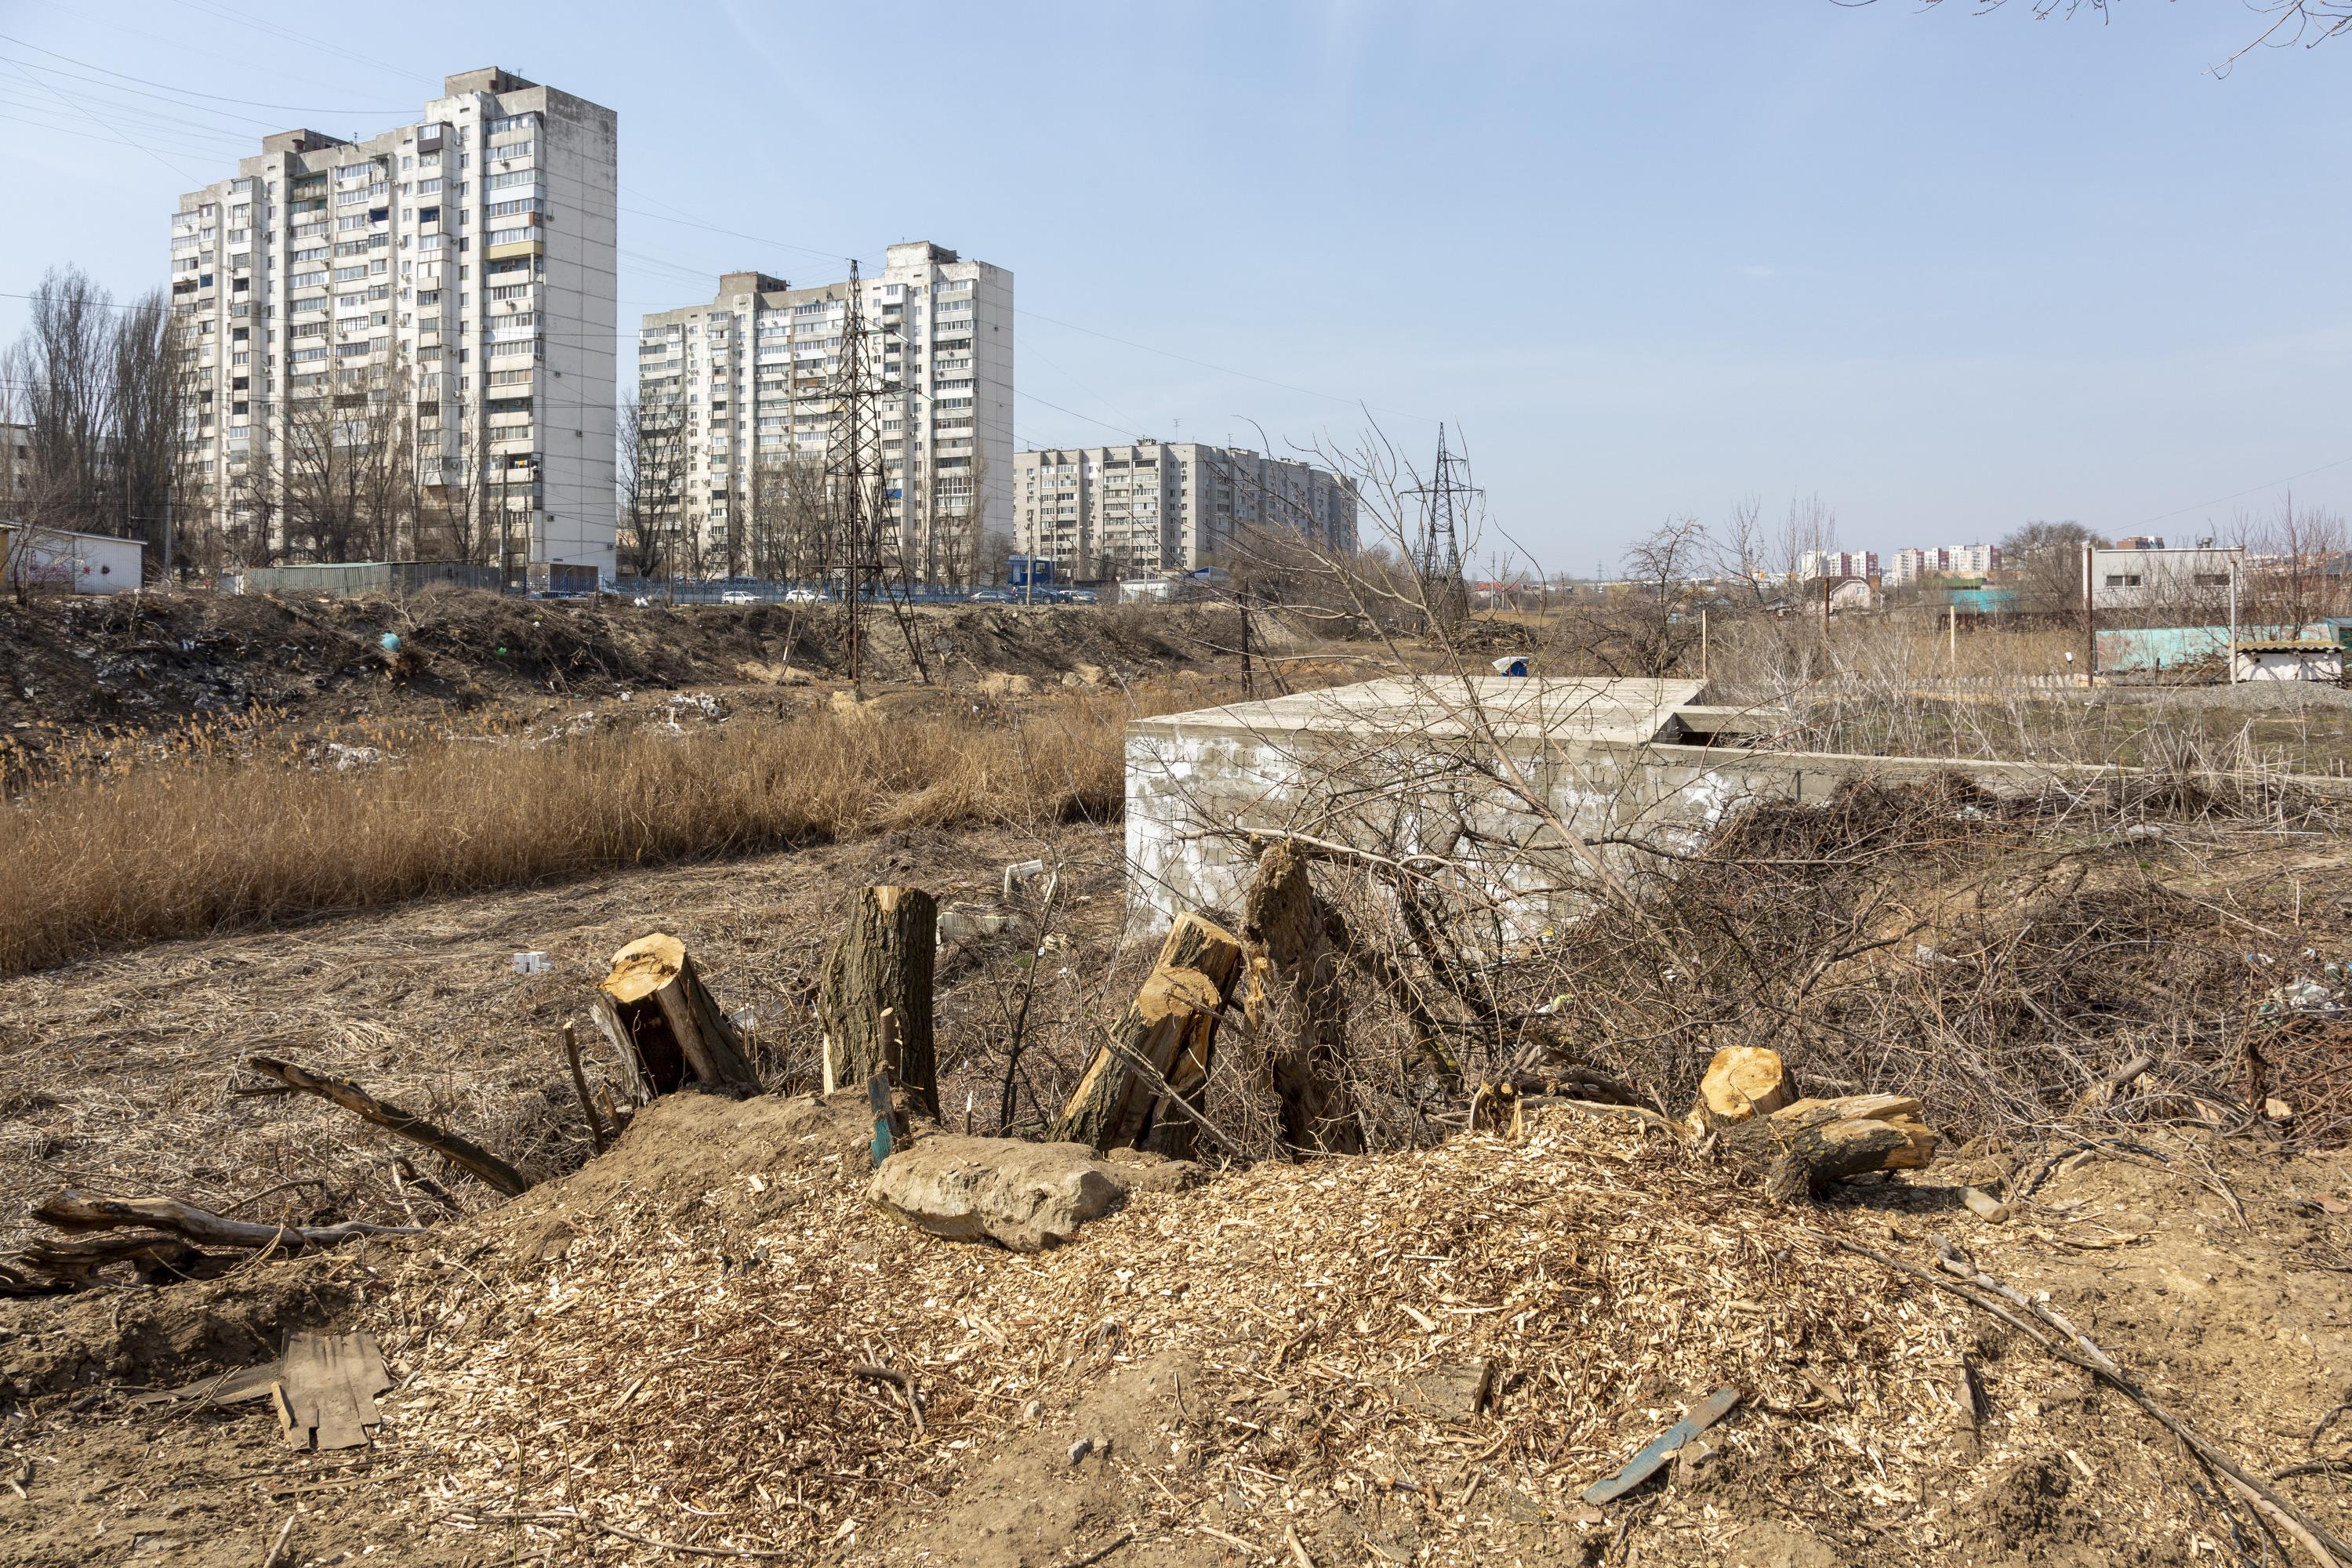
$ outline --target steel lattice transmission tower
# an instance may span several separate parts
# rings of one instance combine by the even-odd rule
[[[1433,470],[1427,483],[1403,493],[1421,497],[1424,517],[1412,563],[1422,592],[1424,613],[1433,626],[1453,626],[1467,616],[1468,602],[1460,537],[1475,498],[1484,493],[1468,482],[1466,459],[1448,448],[1444,426],[1441,423]]]
[[[848,673],[854,688],[862,676],[862,623],[866,585],[881,574],[883,530],[878,401],[899,392],[898,384],[876,374],[863,306],[863,289],[857,261],[851,259],[839,371],[832,381],[833,422],[825,465],[826,497],[835,517],[834,555],[844,584]]]

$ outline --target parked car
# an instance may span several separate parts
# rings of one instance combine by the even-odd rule
[[[719,596],[719,603],[724,605],[746,605],[757,603],[756,595],[747,591],[730,590],[722,593]]]
[[[1013,604],[1021,602],[1019,595],[1011,589],[997,587],[977,589],[970,595],[969,602],[982,604]]]
[[[1074,588],[1066,592],[1064,595],[1065,602],[1090,605],[1098,603],[1098,595],[1096,590],[1085,588]]]
[[[821,590],[806,587],[796,587],[784,592],[782,602],[788,604],[812,604],[826,602],[830,596]]]

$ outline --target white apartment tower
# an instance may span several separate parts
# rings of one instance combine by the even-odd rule
[[[1980,543],[1934,548],[1908,548],[1895,552],[1892,573],[1887,581],[1889,587],[1903,587],[1915,584],[1930,575],[1981,575],[2000,570],[2002,563],[2000,547]]]
[[[644,316],[638,343],[641,417],[671,432],[667,458],[683,476],[667,524],[699,544],[697,563],[704,575],[812,576],[814,563],[793,548],[782,522],[794,488],[819,483],[845,412],[844,353],[850,282],[800,287],[760,272],[726,273],[711,302]],[[1013,274],[926,241],[888,246],[882,273],[859,279],[870,379],[888,389],[876,404],[885,549],[898,552],[909,575],[928,584],[970,580],[978,564],[978,537],[1011,533],[1013,480]]]
[[[1304,462],[1269,458],[1248,449],[1146,439],[1129,446],[1024,450],[1013,459],[1015,552],[1050,557],[1063,575],[1077,579],[1191,571],[1216,563],[1229,549],[1237,530],[1286,529],[1327,550],[1356,550],[1358,499],[1351,481]]]
[[[494,68],[451,75],[418,121],[357,142],[303,129],[274,134],[228,178],[183,197],[172,228],[172,301],[194,348],[196,387],[186,426],[205,500],[225,536],[257,561],[322,552],[314,491],[394,482],[378,471],[388,450],[416,465],[407,534],[350,542],[352,551],[498,563],[542,582],[551,564],[610,573],[613,565],[617,124],[614,111]]]

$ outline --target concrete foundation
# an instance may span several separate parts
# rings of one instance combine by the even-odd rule
[[[1131,722],[1126,739],[1126,833],[1130,929],[1161,931],[1183,910],[1237,910],[1256,856],[1253,838],[1292,837],[1323,847],[1333,863],[1393,878],[1399,866],[1475,889],[1507,939],[1529,937],[1589,903],[1595,877],[1636,876],[1659,864],[1638,845],[1687,851],[1738,805],[1763,798],[1822,801],[1854,777],[1916,778],[1957,771],[1998,792],[2034,788],[2059,775],[2091,782],[2120,770],[1766,751],[1720,742],[1739,725],[1728,710],[1701,705],[1700,681],[1610,679],[1401,678]]]

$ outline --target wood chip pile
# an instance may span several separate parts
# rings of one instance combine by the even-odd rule
[[[856,1159],[824,1142],[704,1191],[606,1189],[555,1258],[506,1243],[438,1300],[404,1285],[370,1317],[403,1386],[386,1404],[414,1525],[572,1539],[582,1520],[675,1543],[888,1557],[876,1532],[896,1510],[929,1516],[975,1467],[1017,1440],[1077,1441],[1072,1412],[1123,1364],[1166,1360],[1188,1371],[1156,1467],[1132,1486],[1138,1541],[1207,1533],[1279,1552],[1285,1527],[1403,1505],[1438,1561],[1465,1560],[1493,1526],[1603,1533],[1617,1523],[1578,1498],[1712,1390],[1737,1384],[1745,1403],[1708,1437],[1765,1514],[1860,1542],[1863,1520],[1964,1492],[2036,1439],[2032,1417],[2064,1384],[2063,1368],[2021,1354],[1989,1373],[2018,1419],[1977,1437],[1959,1369],[1984,1321],[1827,1245],[1821,1231],[1632,1124],[1538,1110],[1519,1140],[1475,1133],[1423,1153],[1251,1169],[1190,1192],[1143,1195],[1065,1248],[1029,1258],[926,1238],[872,1212]],[[2186,1522],[2112,1496],[2125,1533],[2157,1540]],[[1683,1508],[1700,1531],[1732,1522],[1677,1489],[1662,1502],[1655,1487],[1642,1507]],[[1237,1497],[1273,1511],[1218,1532]]]

